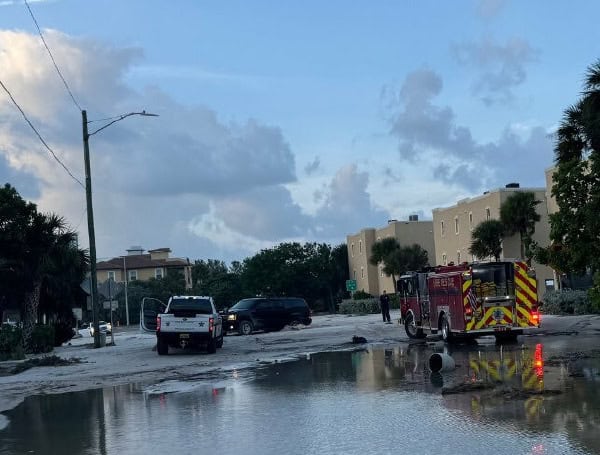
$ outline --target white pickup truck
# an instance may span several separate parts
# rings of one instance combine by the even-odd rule
[[[222,320],[214,305],[212,298],[207,296],[174,296],[169,299],[165,312],[157,315],[156,323],[157,349],[159,355],[167,355],[170,346],[181,348],[205,346],[208,353],[215,353],[217,348],[222,347],[223,343]]]

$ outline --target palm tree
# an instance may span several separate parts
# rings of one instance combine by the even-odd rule
[[[76,233],[68,229],[65,220],[57,215],[36,213],[33,217],[25,235],[24,249],[20,267],[21,276],[25,281],[25,288],[23,308],[23,337],[25,348],[30,347],[31,338],[38,316],[41,289],[45,285],[52,287],[60,286],[59,281],[67,276],[69,272],[73,272],[73,267],[79,270],[87,265],[83,255],[76,245]]]
[[[501,221],[491,219],[479,223],[474,229],[472,233],[472,238],[473,240],[469,249],[469,253],[479,258],[487,258],[491,256],[497,261],[499,260],[502,249],[502,240],[504,233],[504,226]]]
[[[373,244],[369,261],[371,264],[376,266],[381,263],[383,263],[383,272],[391,276],[393,280],[394,292],[396,292],[396,275],[402,274],[401,265],[398,260],[398,256],[401,248],[399,243],[394,237],[388,237],[377,241]]]
[[[531,253],[529,250],[532,240],[532,236],[535,231],[535,223],[540,220],[540,215],[536,212],[536,207],[541,201],[535,199],[535,193],[524,191],[522,192],[517,192],[508,197],[500,207],[500,219],[505,229],[507,235],[513,235],[518,233],[520,237],[520,250],[522,259],[530,259]]]

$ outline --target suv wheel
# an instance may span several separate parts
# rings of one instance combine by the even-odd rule
[[[254,330],[253,326],[251,322],[247,320],[245,320],[240,322],[239,327],[239,334],[242,335],[250,335],[253,331]]]

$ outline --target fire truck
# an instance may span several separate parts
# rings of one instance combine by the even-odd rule
[[[524,261],[504,261],[442,266],[423,272],[412,272],[402,275],[397,283],[397,291],[400,299],[401,315],[407,335],[411,338],[423,338],[429,333],[434,334],[440,332],[443,340],[449,342],[461,338],[474,338],[486,335],[495,335],[498,340],[515,340],[517,335],[540,327],[540,315],[538,309],[537,284],[534,272]]]

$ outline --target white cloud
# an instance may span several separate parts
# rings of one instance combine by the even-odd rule
[[[549,165],[552,160],[552,144],[546,130],[541,127],[531,127],[527,135],[521,130],[516,133],[510,128],[506,128],[496,142],[481,143],[474,139],[469,128],[458,124],[453,110],[448,106],[437,106],[433,100],[441,93],[443,85],[441,77],[431,70],[418,70],[408,75],[400,90],[393,90],[388,87],[384,92],[395,101],[395,108],[390,116],[391,134],[399,140],[398,149],[403,160],[407,161],[413,166],[420,166],[420,173],[424,176],[429,174],[434,180],[477,192],[485,188],[501,186],[506,183],[516,181],[526,185],[538,185],[543,183],[543,173],[539,170]]]
[[[473,91],[487,106],[496,103],[511,103],[514,99],[514,89],[526,81],[526,65],[538,59],[539,51],[531,47],[527,41],[521,38],[511,38],[504,44],[495,43],[489,36],[478,43],[461,43],[453,46],[453,51],[457,61],[461,64],[478,70],[477,77],[473,83]]]

